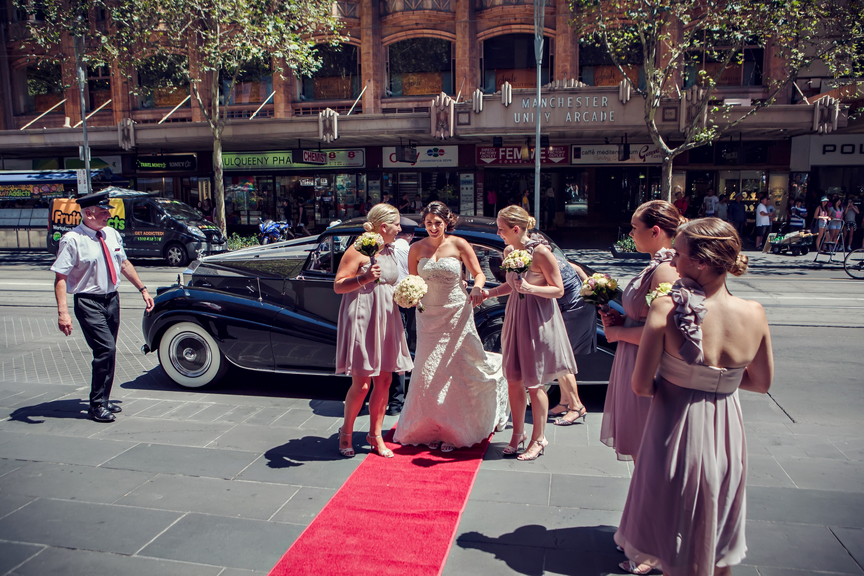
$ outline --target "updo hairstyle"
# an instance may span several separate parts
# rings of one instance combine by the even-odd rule
[[[634,214],[639,220],[649,228],[658,227],[670,238],[674,238],[677,230],[679,226],[687,221],[673,204],[663,200],[653,200],[642,204],[637,208]]]
[[[367,220],[362,227],[368,232],[377,231],[383,223],[391,224],[400,220],[400,214],[397,208],[387,203],[379,203],[372,207],[367,214]]]
[[[741,253],[741,240],[735,228],[729,223],[715,217],[697,219],[683,224],[678,228],[678,232],[686,239],[690,258],[700,263],[713,267],[718,274],[727,272],[735,276],[741,276],[746,272],[748,265],[748,257]]]
[[[528,212],[521,207],[513,204],[502,209],[498,213],[498,217],[505,221],[509,227],[514,228],[512,227],[518,226],[527,231],[536,227],[536,219],[528,214]]]
[[[446,232],[451,232],[455,229],[458,218],[443,202],[437,201],[433,201],[421,210],[421,222],[425,223],[425,219],[427,215],[432,215],[440,217],[446,223]]]

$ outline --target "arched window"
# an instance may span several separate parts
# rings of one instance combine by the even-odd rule
[[[350,99],[356,98],[359,94],[360,88],[360,77],[358,47],[346,44],[335,46],[325,44],[316,46],[317,53],[322,59],[321,67],[310,77],[302,77],[302,83],[300,92],[301,100],[317,100]]]
[[[608,51],[599,41],[589,37],[580,39],[579,52],[579,81],[591,86],[617,86],[623,78],[622,74],[609,55]],[[642,45],[635,42],[629,50],[620,55],[619,59],[628,78],[642,88],[646,86],[644,74]]]
[[[530,34],[506,34],[483,41],[481,65],[483,73],[483,89],[485,93],[495,93],[506,80],[515,88],[536,88],[537,81],[536,74],[536,58],[534,48],[534,36]],[[549,71],[553,68],[551,59],[553,42],[547,37],[544,42],[541,66],[541,85],[550,82]]]
[[[234,71],[222,71],[220,75],[222,102],[231,105],[264,102],[272,92],[272,68],[270,55],[259,57],[245,62],[237,75],[233,90],[230,90],[231,81]]]
[[[184,57],[170,57],[163,55],[158,55],[147,59],[137,68],[138,84],[137,94],[138,98],[138,107],[142,109],[157,108],[171,108],[181,103],[189,93],[188,82],[182,70],[188,66],[188,59]]]
[[[391,44],[388,48],[388,96],[405,96],[436,95],[442,92],[454,95],[453,62],[453,52],[452,43],[448,40],[432,38],[412,38]]]
[[[63,90],[62,75],[60,65],[43,60],[14,72],[17,96],[14,100],[13,107],[15,114],[44,113],[63,99]],[[63,113],[63,106],[55,108],[55,112]]]

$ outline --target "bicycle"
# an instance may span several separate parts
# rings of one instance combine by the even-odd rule
[[[849,276],[856,279],[864,279],[864,248],[858,249],[848,253],[844,261],[844,269]]]

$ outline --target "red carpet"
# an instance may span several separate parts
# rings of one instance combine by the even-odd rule
[[[435,576],[442,571],[460,519],[489,441],[446,454],[423,447],[403,446],[390,442],[392,431],[384,437],[396,456],[390,460],[371,453],[360,465],[270,572],[270,576],[337,576],[354,575]]]

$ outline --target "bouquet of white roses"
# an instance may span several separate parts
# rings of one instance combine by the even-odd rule
[[[394,300],[401,308],[409,308],[415,306],[421,314],[425,309],[420,299],[427,294],[428,288],[426,283],[420,276],[414,275],[408,275],[397,284],[394,291]]]
[[[617,281],[607,274],[603,274],[595,273],[584,282],[582,287],[580,293],[584,301],[599,307],[606,313],[609,309],[609,302],[613,300],[621,293]]]
[[[525,250],[513,250],[505,257],[500,267],[504,272],[513,272],[518,274],[520,279],[522,274],[526,272],[530,269],[532,262],[532,256]],[[524,300],[524,294],[519,293],[519,298]]]
[[[365,232],[359,236],[353,245],[355,249],[362,254],[370,258],[370,266],[375,265],[375,255],[384,245],[384,241],[382,236],[374,232]],[[375,283],[379,283],[379,279],[375,279]]]
[[[661,296],[668,295],[671,291],[673,287],[671,283],[660,283],[657,288],[646,295],[646,302],[649,307],[652,304],[654,300]]]

